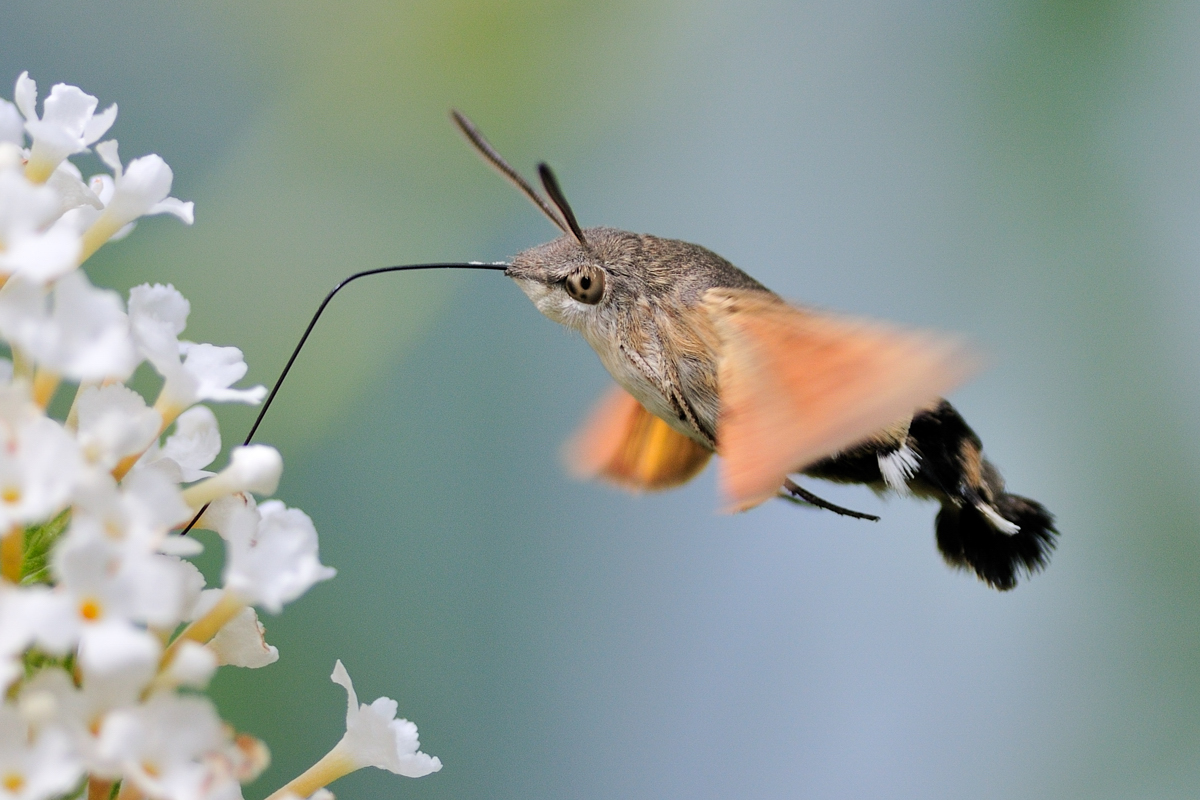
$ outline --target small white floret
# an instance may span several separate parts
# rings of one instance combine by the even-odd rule
[[[55,188],[33,184],[18,171],[11,167],[0,170],[0,273],[17,274],[42,284],[65,274],[74,268],[81,248],[80,234],[69,228],[49,225],[63,212],[63,200]]]
[[[183,494],[184,498],[192,508],[197,509],[219,498],[238,493],[251,492],[262,495],[271,495],[277,487],[282,471],[282,460],[277,450],[265,445],[249,445],[233,448],[229,465],[219,473],[186,489]]]
[[[169,196],[174,173],[161,157],[154,154],[135,159],[123,168],[118,153],[116,140],[109,140],[96,146],[96,152],[113,171],[113,189],[103,211],[87,229],[83,237],[83,255],[85,259],[107,241],[127,234],[131,225],[143,216],[167,213],[173,215],[190,225],[194,220],[194,207],[192,202],[184,202]]]
[[[176,420],[174,432],[168,438],[161,451],[161,457],[170,459],[180,466],[182,482],[192,482],[214,474],[205,469],[221,451],[221,440],[218,422],[214,413],[207,406],[197,405],[185,412]]]
[[[24,71],[17,81],[14,94],[15,103],[25,118],[25,129],[32,141],[26,174],[33,180],[40,182],[45,180],[66,157],[84,151],[108,131],[117,116],[117,106],[113,104],[99,114],[95,113],[98,103],[96,98],[71,85],[57,83],[43,103],[43,113],[40,118],[36,113],[37,85]]]
[[[8,531],[14,524],[24,524],[48,519],[65,507],[82,474],[83,462],[77,443],[57,422],[45,417],[35,417],[20,422],[15,426],[2,426],[8,429],[0,434],[0,526],[0,530]]]
[[[194,404],[205,400],[254,404],[260,403],[268,391],[262,386],[240,389],[231,388],[249,371],[242,353],[237,347],[226,347],[182,341],[178,338],[184,329],[190,307],[186,299],[171,286],[147,285],[136,287],[130,292],[129,307],[130,326],[140,354],[152,363],[165,380],[158,403],[168,420]]]
[[[402,776],[418,778],[440,770],[442,766],[440,759],[420,752],[417,726],[408,720],[396,717],[398,705],[395,700],[385,697],[378,698],[370,704],[359,704],[352,682],[342,662],[338,659],[331,680],[345,688],[348,696],[347,731],[333,751],[347,757],[360,767],[373,766]]]
[[[91,635],[92,629],[110,622],[137,623],[171,629],[181,621],[191,573],[178,558],[151,552],[150,543],[135,539],[115,539],[93,518],[82,517],[75,520],[55,550],[52,563],[53,571],[59,582],[59,594],[69,599],[76,623],[84,639]]]
[[[4,797],[16,800],[45,800],[64,794],[78,782],[84,767],[65,732],[51,728],[35,735],[13,706],[3,705],[0,709],[0,776],[3,782],[0,791]]]
[[[244,389],[230,388],[245,375],[248,370],[241,349],[234,347],[224,347],[203,343],[180,342],[180,351],[184,356],[183,369],[192,380],[194,397],[191,402],[206,400],[252,404],[259,404],[268,392],[263,385]]]
[[[131,375],[139,362],[120,297],[117,293],[92,286],[82,272],[77,270],[60,278],[49,294],[30,281],[13,278],[0,291],[0,333],[40,365],[58,374],[83,382],[126,379]]]
[[[231,525],[227,546],[228,558],[224,573],[225,587],[250,605],[260,606],[273,613],[279,613],[285,603],[291,602],[317,583],[332,578],[337,570],[320,564],[317,533],[310,518],[299,509],[287,509],[281,501],[267,501],[257,509],[262,518],[254,528],[244,525]]]
[[[155,798],[218,798],[239,796],[236,780],[224,767],[223,753],[229,745],[227,734],[210,702],[199,697],[164,693],[154,694],[148,701],[132,708],[114,710],[105,717],[97,740],[96,755],[102,762],[119,766],[122,779],[133,783],[144,795]]]
[[[246,491],[261,495],[269,495],[275,492],[282,473],[282,460],[276,448],[264,445],[248,445],[235,448],[231,454],[231,462],[226,471],[229,476],[229,480],[238,485],[237,491]]]
[[[147,406],[141,395],[122,384],[117,383],[101,387],[88,385],[79,394],[76,404],[78,424],[77,434],[84,456],[91,463],[109,471],[125,456],[143,452],[157,438],[162,420],[159,412]]]

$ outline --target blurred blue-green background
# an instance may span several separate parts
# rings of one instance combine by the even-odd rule
[[[1200,795],[1200,270],[1200,5],[1184,2],[611,2],[513,1],[88,3],[45,0],[0,8],[0,79],[29,69],[43,90],[67,80],[121,107],[114,133],[126,158],[157,151],[175,168],[175,195],[196,201],[196,226],[156,218],[88,263],[94,282],[122,289],[146,280],[172,282],[192,300],[191,337],[244,347],[255,382],[271,383],[318,300],[337,279],[357,269],[425,260],[505,259],[556,231],[468,150],[446,119],[449,107],[464,109],[521,170],[550,160],[584,225],[605,224],[703,243],[787,296],[824,306],[968,334],[990,357],[991,369],[953,396],[1016,492],[1040,499],[1059,516],[1062,541],[1049,570],[1004,595],[943,566],[932,541],[933,506],[817,485],[832,500],[884,515],[873,525],[775,503],[738,517],[718,515],[714,470],[677,492],[636,498],[566,478],[558,447],[609,381],[587,346],[541,317],[499,274],[422,274],[361,282],[333,305],[258,437],[281,448],[287,465],[279,495],[317,521],[324,560],[340,572],[266,624],[283,658],[265,670],[222,673],[213,690],[226,717],[269,742],[275,762],[246,795],[260,798],[313,761],[341,735],[344,693],[327,679],[336,657],[344,660],[363,699],[392,695],[446,769],[416,782],[368,770],[333,785],[339,797],[1190,798]],[[227,445],[247,430],[251,410],[220,409]]]

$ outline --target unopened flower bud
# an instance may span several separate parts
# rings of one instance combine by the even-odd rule
[[[197,509],[214,500],[224,496],[241,492],[251,492],[262,495],[271,495],[277,487],[282,471],[282,460],[277,450],[266,445],[251,445],[236,448],[232,451],[230,465],[216,475],[198,483],[184,491],[184,499],[192,508]]]

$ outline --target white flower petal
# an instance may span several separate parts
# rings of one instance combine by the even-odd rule
[[[18,172],[24,158],[21,147],[11,142],[5,141],[0,141],[0,171],[11,172]]]
[[[129,316],[134,338],[141,353],[166,378],[170,372],[179,370],[179,347],[178,336],[184,330],[190,310],[190,304],[172,285],[144,284],[130,290],[129,301]]]
[[[6,436],[5,446],[0,448],[0,529],[7,530],[13,525],[44,521],[65,508],[81,476],[83,464],[76,441],[55,421],[44,417],[36,417],[21,424]]]
[[[15,234],[30,234],[53,220],[59,208],[59,200],[52,188],[33,184],[16,171],[7,170],[0,174],[0,242],[10,245]]]
[[[101,173],[93,176],[89,179],[89,187],[100,201],[100,211],[107,205],[115,192],[115,182],[113,177],[109,175]]]
[[[183,583],[183,621],[188,622],[193,621],[213,606],[221,593],[219,589],[205,590],[206,579],[196,566],[190,562],[183,561],[185,575]],[[211,601],[205,599],[210,594],[215,595]]]
[[[89,145],[95,142],[109,130],[115,121],[118,111],[117,104],[113,103],[98,115],[92,116],[85,125],[82,135],[83,141]]]
[[[21,650],[31,641],[39,648],[56,655],[63,655],[78,642],[79,627],[71,600],[60,592],[54,592],[43,586],[31,586],[15,590],[0,600],[0,630],[3,634],[0,638],[6,646],[12,642],[14,637],[24,636],[28,637]]]
[[[277,648],[265,642],[265,629],[252,607],[246,607],[225,625],[208,644],[216,653],[220,664],[248,668],[259,668],[275,662],[279,657]],[[217,596],[221,595],[221,590],[212,590]]]
[[[112,234],[109,240],[112,241],[118,241],[127,237],[136,227],[136,222],[130,222],[125,225]]]
[[[162,540],[158,548],[160,553],[186,558],[194,557],[204,552],[204,545],[195,537],[183,535],[171,535]]]
[[[150,215],[167,213],[175,216],[190,226],[194,222],[194,203],[190,201],[185,202],[173,197],[167,197],[150,208],[146,214]]]
[[[97,213],[103,209],[103,204],[95,192],[84,183],[76,168],[68,161],[64,161],[55,171],[46,182],[46,186],[56,192],[60,200],[59,208],[61,213],[83,206],[86,206]]]
[[[54,226],[44,233],[24,236],[12,242],[8,249],[0,253],[0,272],[8,274],[18,274],[34,282],[48,283],[74,270],[81,248],[79,234],[67,227]]]
[[[299,509],[288,509],[279,501],[269,501],[258,507],[261,518],[252,536],[245,527],[238,526],[228,541],[228,559],[224,573],[225,587],[250,604],[260,606],[273,613],[280,613],[283,605],[300,596],[316,583],[332,578],[337,571],[319,562],[317,534],[310,518]]]
[[[223,774],[208,756],[216,756],[228,743],[221,721],[208,699],[163,692],[156,694],[140,705],[113,711],[105,717],[98,737],[97,755],[102,761],[121,767],[121,776],[150,797],[184,800],[216,799],[227,797],[224,786],[217,785],[218,781],[230,782],[233,776]]]
[[[240,348],[181,342],[181,349],[185,354],[183,368],[192,381],[194,398],[185,405],[204,400],[257,404],[265,397],[267,390],[262,385],[244,389],[229,388],[244,376],[248,369]],[[180,399],[184,396],[183,392],[177,392]]]
[[[141,395],[121,384],[112,384],[102,387],[88,386],[79,393],[76,407],[78,418],[77,437],[85,456],[90,462],[108,470],[115,466],[123,457],[144,451],[157,438],[162,422],[160,413],[147,405]]]
[[[26,71],[21,73],[16,82],[14,92],[14,100],[24,117],[28,120],[37,118],[36,112],[37,86],[35,82]]]
[[[91,119],[98,104],[98,100],[75,86],[60,83],[53,86],[49,95],[43,102],[43,110],[42,121],[56,125],[77,138],[82,136],[86,127]]]
[[[102,143],[102,156],[114,169],[114,190],[103,212],[84,233],[84,256],[88,256],[107,241],[128,234],[131,224],[141,217],[150,214],[171,213],[190,225],[193,220],[193,205],[168,196],[173,182],[173,172],[160,156],[153,154],[136,159],[122,170],[115,141]]]
[[[108,211],[124,222],[130,222],[147,213],[151,207],[165,199],[169,194],[173,180],[173,172],[161,157],[153,154],[132,160],[116,183],[116,191],[108,206]]]
[[[72,598],[81,624],[88,629],[114,621],[143,624],[163,628],[172,628],[182,620],[191,576],[185,564],[175,557],[153,552],[158,539],[139,538],[86,514],[74,516],[67,533],[53,551],[52,570],[59,581],[57,590]]]
[[[0,141],[13,143],[19,146],[24,143],[24,130],[22,117],[15,105],[0,98]]]
[[[80,664],[86,674],[112,679],[117,678],[145,686],[156,673],[162,650],[160,643],[153,635],[122,620],[113,620],[90,626],[84,631],[79,650]]]
[[[119,155],[119,148],[118,141],[114,139],[105,141],[96,145],[94,149],[97,155],[105,165],[109,167],[118,178],[122,174],[122,165]]]
[[[64,276],[56,283],[53,294],[53,309],[48,319],[44,320],[34,341],[26,342],[30,353],[36,360],[62,375],[79,381],[124,380],[132,374],[139,361],[120,296],[114,292],[93,287],[81,271],[76,270]]]
[[[14,800],[46,800],[65,793],[77,783],[82,774],[83,766],[69,739],[63,732],[54,729],[42,731],[36,737],[12,706],[0,706],[0,772],[4,777],[4,794]]]
[[[167,669],[165,678],[171,685],[202,689],[207,686],[218,666],[218,655],[207,646],[185,639],[180,645]]]
[[[211,464],[222,448],[218,423],[212,411],[205,406],[197,405],[189,409],[179,416],[175,423],[175,430],[162,447],[149,450],[143,460],[146,464],[168,459],[179,468],[179,481],[189,483],[214,474],[202,468]]]

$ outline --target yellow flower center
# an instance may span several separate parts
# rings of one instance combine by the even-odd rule
[[[103,608],[100,602],[93,598],[88,598],[79,604],[79,613],[82,618],[89,621],[96,621],[103,615]]]
[[[0,782],[7,791],[14,794],[22,790],[25,784],[25,779],[22,774],[14,772],[5,773]]]
[[[17,487],[9,486],[0,491],[0,500],[8,504],[17,504],[21,499],[21,490]]]

